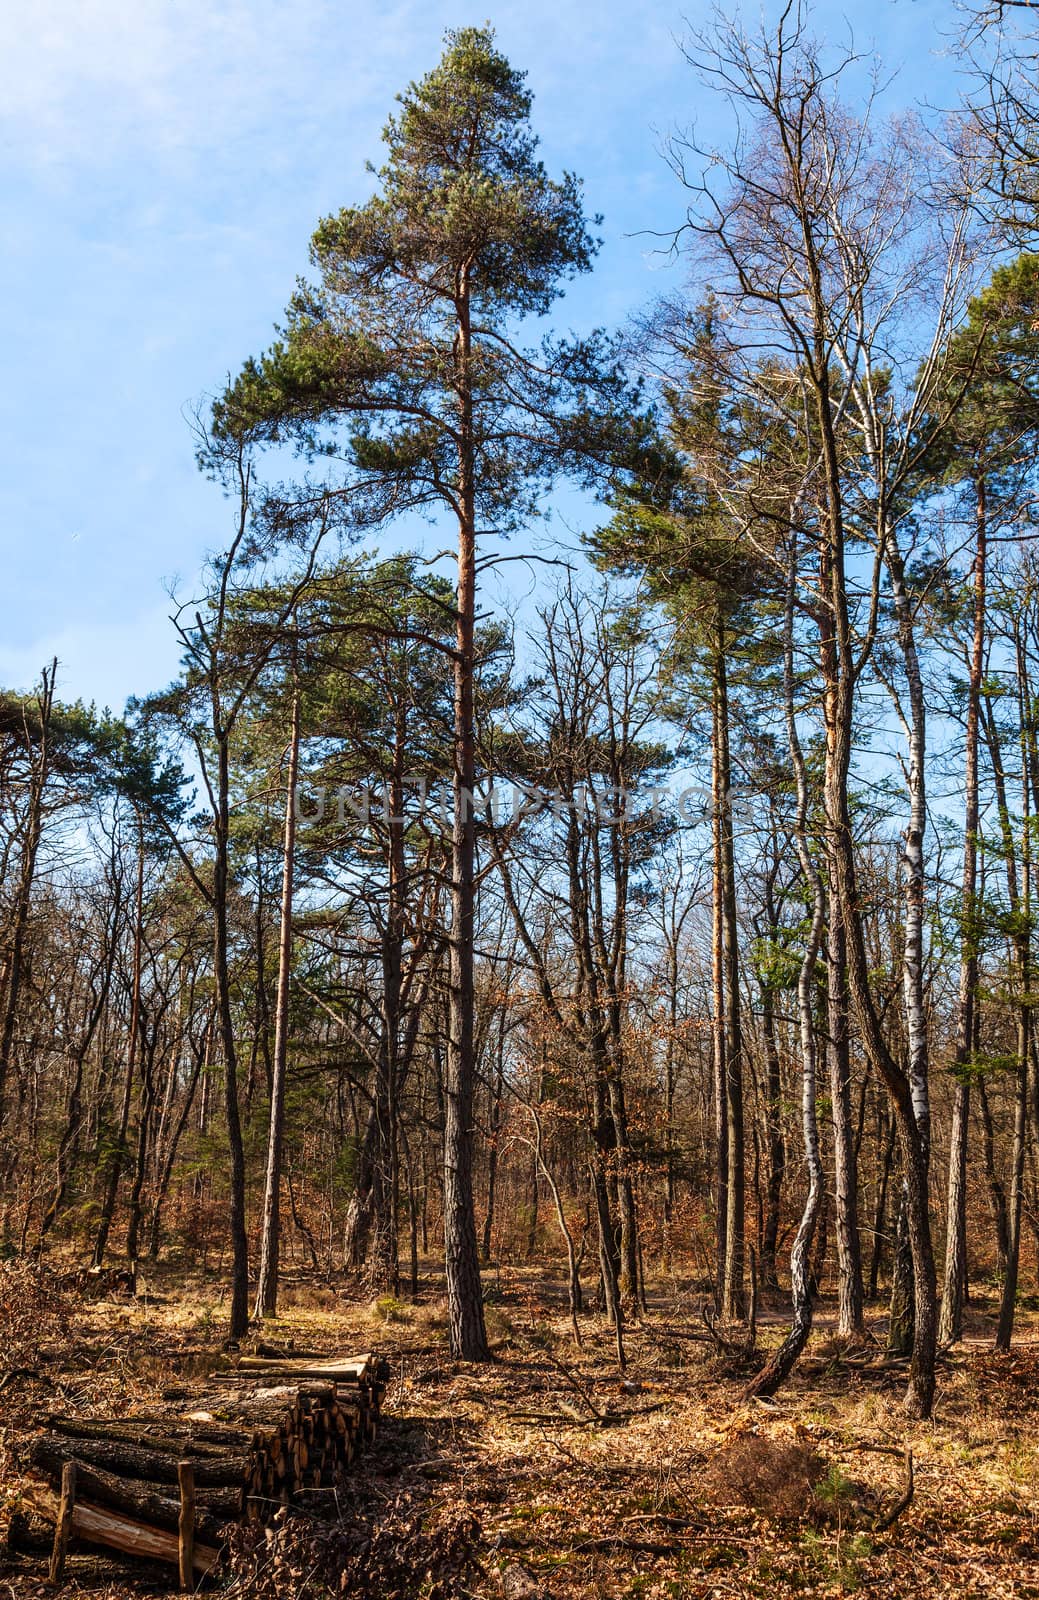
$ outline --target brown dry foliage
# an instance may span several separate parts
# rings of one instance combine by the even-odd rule
[[[765,1435],[749,1434],[737,1439],[717,1452],[706,1468],[703,1480],[703,1496],[708,1503],[727,1506],[744,1506],[781,1522],[805,1517],[813,1508],[816,1488],[825,1471],[824,1460],[811,1446],[791,1440],[773,1439]]]
[[[70,1338],[70,1324],[73,1310],[67,1290],[58,1276],[40,1264],[27,1259],[16,1259],[0,1263],[0,1360],[4,1371],[37,1368],[43,1347],[65,1343]]]
[[[376,1523],[364,1518],[329,1527],[309,1517],[285,1513],[277,1525],[263,1529],[252,1523],[234,1529],[230,1548],[231,1592],[239,1600],[281,1600],[305,1590],[309,1596],[348,1596],[355,1600],[450,1600],[468,1593],[468,1578],[477,1562],[476,1552],[481,1538],[480,1522],[463,1506],[449,1505],[423,1517],[399,1503],[383,1511]]]
[[[232,1600],[384,1600],[706,1600],[717,1594],[753,1600],[868,1593],[894,1600],[919,1600],[920,1593],[988,1600],[1039,1600],[1039,1318],[1022,1307],[1019,1341],[1009,1359],[991,1355],[992,1307],[971,1306],[979,1336],[943,1361],[935,1422],[908,1425],[901,1407],[903,1373],[807,1361],[771,1407],[741,1401],[742,1382],[717,1376],[714,1350],[699,1337],[689,1303],[664,1298],[629,1333],[629,1382],[618,1381],[611,1331],[595,1316],[583,1319],[584,1347],[573,1349],[558,1279],[539,1267],[502,1277],[500,1312],[520,1331],[486,1367],[452,1361],[439,1322],[440,1279],[429,1275],[423,1305],[402,1307],[389,1322],[345,1281],[337,1294],[309,1279],[292,1283],[280,1321],[263,1336],[302,1350],[378,1349],[392,1359],[393,1373],[380,1435],[336,1492],[342,1520],[334,1526],[295,1516],[268,1539],[254,1528],[242,1531],[233,1574],[223,1573],[216,1591]],[[182,1407],[203,1388],[221,1350],[225,1310],[210,1280],[187,1282],[174,1271],[133,1300],[80,1301],[67,1342],[47,1327],[39,1377],[10,1382],[0,1397],[0,1583],[11,1600],[38,1600],[47,1556],[4,1556],[3,1528],[24,1480],[18,1452],[42,1406],[99,1414]],[[174,1571],[120,1563],[107,1552],[78,1546],[70,1553],[66,1592],[88,1600],[143,1600],[176,1584]],[[916,1461],[916,1496],[892,1529],[875,1527],[903,1491],[905,1446]],[[58,1309],[51,1282],[42,1274],[33,1321]],[[782,1313],[762,1319],[764,1342],[782,1335]],[[562,1367],[588,1392],[602,1422],[564,1377]],[[828,1338],[828,1307],[820,1310],[820,1337]]]

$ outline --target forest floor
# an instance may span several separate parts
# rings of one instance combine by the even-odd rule
[[[580,1351],[560,1310],[561,1282],[550,1273],[502,1269],[486,1282],[494,1363],[476,1367],[449,1358],[442,1290],[430,1272],[418,1305],[359,1299],[356,1287],[297,1282],[284,1290],[282,1314],[263,1336],[330,1353],[375,1348],[393,1366],[379,1438],[356,1466],[341,1509],[352,1540],[342,1561],[342,1593],[379,1599],[590,1600],[592,1596],[662,1600],[868,1593],[885,1596],[1039,1596],[1039,1316],[1034,1302],[1021,1309],[1016,1348],[1008,1358],[991,1353],[992,1304],[973,1302],[969,1338],[941,1368],[934,1418],[909,1424],[901,1408],[905,1372],[877,1365],[881,1350],[848,1355],[827,1336],[825,1302],[803,1367],[773,1403],[741,1401],[743,1378],[711,1343],[699,1314],[703,1297],[677,1280],[655,1285],[648,1316],[627,1330],[628,1368],[622,1379],[608,1330],[589,1317]],[[21,1449],[36,1414],[50,1409],[109,1414],[185,1403],[193,1379],[212,1369],[221,1347],[224,1307],[215,1286],[158,1278],[137,1300],[83,1301],[71,1294],[45,1316],[62,1324],[59,1336],[36,1325],[36,1368],[0,1379],[0,1532],[18,1501]],[[229,1588],[244,1600],[322,1600],[329,1589],[287,1529],[278,1555],[239,1574]],[[63,1592],[112,1600],[169,1591],[170,1575],[83,1552],[70,1556]],[[46,1595],[46,1558],[0,1554],[0,1599]],[[906,1494],[906,1449],[912,1451],[914,1493],[892,1527],[878,1529]],[[763,1307],[762,1344],[780,1336],[783,1306]],[[14,1339],[0,1351],[0,1374],[14,1366]]]

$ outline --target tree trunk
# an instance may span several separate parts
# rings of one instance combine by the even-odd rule
[[[900,1357],[908,1355],[912,1352],[914,1332],[913,1267],[908,1228],[907,1207],[907,1185],[903,1182],[899,1190],[899,1200],[895,1226],[887,1350],[890,1355]]]
[[[986,478],[981,472],[975,478],[976,514],[976,543],[974,567],[974,625],[968,677],[964,789],[964,837],[961,892],[961,944],[957,1031],[954,1060],[955,1086],[949,1146],[946,1251],[938,1339],[944,1346],[957,1342],[962,1334],[963,1308],[967,1282],[967,1246],[966,1201],[970,1103],[970,1082],[967,1070],[973,1047],[979,967],[977,932],[977,861],[979,814],[979,708],[984,665],[987,533]]]
[[[765,1044],[767,1078],[766,1087],[766,1117],[768,1141],[768,1163],[767,1196],[761,1237],[760,1278],[762,1287],[775,1291],[779,1288],[777,1273],[776,1256],[783,1183],[786,1166],[786,1154],[782,1115],[782,1084],[779,1052],[776,1039],[773,990],[766,982],[761,989],[762,1011],[762,1027]]]
[[[260,1247],[260,1263],[255,1305],[258,1317],[271,1317],[276,1314],[279,1270],[280,1218],[280,1193],[283,1154],[293,932],[292,927],[296,824],[296,797],[300,741],[300,688],[294,673],[287,769],[287,787],[283,834],[283,864],[280,914],[274,1051],[271,1065],[269,1133]]]
[[[97,1270],[102,1267],[115,1208],[123,1162],[125,1158],[135,1068],[139,1022],[141,988],[143,917],[144,851],[143,813],[138,812],[138,866],[135,901],[134,943],[131,1008],[127,1046],[127,1056],[119,1123],[114,1146],[110,1156],[109,1168],[93,1255],[93,1265]]]
[[[831,893],[827,953],[827,1000],[828,1034],[827,1046],[834,1156],[835,1233],[837,1245],[838,1281],[836,1336],[845,1339],[857,1339],[863,1334],[863,1296],[860,1234],[858,1216],[858,1175],[852,1116],[851,1077],[847,999],[847,972],[846,939],[837,897]]]
[[[468,276],[463,267],[458,281],[456,355],[459,385],[459,529],[456,650],[454,664],[453,813],[451,869],[451,915],[449,971],[449,1017],[445,1079],[444,1168],[444,1240],[451,1351],[456,1358],[474,1361],[489,1360],[483,1309],[472,1175],[475,1062],[474,1020],[475,1008],[474,959],[476,877],[475,844],[475,802],[476,756],[475,699],[476,511],[472,357]]]
[[[138,1124],[138,1135],[132,1183],[128,1203],[128,1220],[126,1250],[128,1263],[136,1281],[143,1203],[142,1199],[153,1124],[155,1099],[154,1060],[157,1041],[154,1031],[150,1043],[142,1055],[142,1090]]]
[[[802,874],[812,894],[813,908],[811,928],[799,971],[797,993],[799,1038],[802,1073],[802,1129],[809,1190],[791,1254],[792,1325],[783,1342],[745,1392],[745,1397],[774,1394],[790,1373],[810,1335],[813,1313],[811,1249],[824,1197],[824,1174],[819,1142],[817,1110],[817,1057],[815,1027],[815,970],[825,922],[826,907],[824,886],[811,854],[807,835],[808,799],[807,775],[797,728],[793,694],[793,620],[796,571],[795,554],[791,551],[785,622],[784,692],[789,751],[797,785],[795,840]]]
[[[230,1160],[230,1232],[232,1255],[229,1336],[233,1342],[243,1338],[249,1323],[249,1265],[246,1223],[246,1174],[237,1080],[237,1055],[231,992],[228,911],[229,871],[229,764],[228,735],[222,727],[214,684],[214,721],[217,733],[218,784],[215,823],[215,853],[212,895],[214,968],[218,1022],[224,1061],[224,1100]]]
[[[503,1121],[505,1036],[507,1009],[503,1004],[499,1013],[498,1045],[494,1084],[490,1115],[490,1141],[488,1155],[487,1203],[481,1245],[481,1256],[485,1264],[490,1261],[497,1194],[497,1182],[500,1138]]]
[[[3,1009],[0,1021],[0,1130],[4,1130],[4,1106],[6,1087],[13,1062],[15,1031],[23,972],[24,947],[43,825],[43,803],[50,770],[50,734],[57,664],[56,659],[43,671],[37,701],[39,716],[39,744],[34,758],[30,755],[30,778],[26,822],[9,944],[0,972],[0,992],[3,996]]]
[[[209,1045],[212,1034],[212,1021],[206,1026],[204,1047],[194,1052],[194,1060],[181,1109],[168,1136],[161,1158],[148,1231],[148,1257],[153,1262],[158,1260],[162,1208],[168,1191],[181,1138],[190,1116],[200,1077],[208,1065]]]
[[[894,1117],[888,1112],[878,1123],[877,1151],[879,1166],[873,1221],[873,1240],[869,1276],[868,1294],[871,1301],[877,1298],[879,1290],[879,1277],[884,1255],[884,1245],[886,1234],[888,1196],[894,1164],[894,1155],[897,1129]]]
[[[982,1124],[982,1150],[990,1212],[992,1218],[997,1257],[997,1270],[1005,1275],[1009,1244],[1009,1231],[1006,1193],[997,1171],[995,1159],[995,1130],[987,1084],[984,1076],[977,1079],[978,1106]]]
[[[743,1107],[743,1052],[740,1007],[739,962],[729,736],[729,712],[724,625],[718,616],[713,654],[713,793],[719,854],[717,894],[719,900],[721,991],[717,998],[724,999],[724,1084],[726,1167],[724,1229],[724,1269],[721,1280],[721,1318],[728,1323],[741,1320],[746,1314],[744,1283],[745,1243],[745,1161]]]
[[[888,1089],[897,1121],[908,1188],[908,1222],[914,1269],[915,1333],[906,1408],[912,1417],[929,1417],[933,1405],[937,1299],[935,1270],[928,1203],[926,1130],[918,1126],[915,1087],[888,1050],[873,999],[861,915],[848,791],[854,702],[855,658],[849,619],[840,506],[840,469],[824,375],[821,371],[819,426],[826,441],[827,491],[830,500],[831,536],[823,545],[822,589],[830,601],[827,611],[833,638],[825,637],[823,650],[826,747],[824,792],[828,848],[837,908],[847,939],[849,987],[867,1060]]]

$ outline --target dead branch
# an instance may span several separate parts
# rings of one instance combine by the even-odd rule
[[[907,1447],[905,1451],[906,1482],[902,1494],[889,1510],[877,1519],[872,1530],[877,1533],[886,1531],[891,1528],[912,1502],[915,1488],[914,1469],[914,1462],[911,1448]],[[884,1453],[898,1453],[893,1451]]]

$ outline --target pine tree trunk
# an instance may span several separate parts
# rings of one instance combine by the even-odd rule
[[[721,1283],[721,1317],[726,1323],[741,1320],[746,1314],[744,1279],[745,1251],[745,1153],[743,1103],[743,1052],[740,1007],[740,983],[733,828],[731,801],[731,771],[725,629],[719,616],[713,656],[713,682],[715,761],[714,800],[719,822],[719,878],[722,991],[724,998],[724,1094],[727,1161],[725,1191],[724,1270]]]
[[[987,1084],[984,1076],[977,1079],[978,1105],[982,1126],[982,1150],[990,1212],[992,1218],[997,1260],[997,1269],[1000,1274],[1005,1274],[1009,1244],[1009,1234],[1006,1193],[997,1171],[995,1159],[995,1130]]]
[[[138,812],[138,866],[135,899],[134,944],[131,1007],[127,1044],[127,1055],[119,1122],[114,1147],[110,1156],[109,1167],[93,1254],[94,1269],[102,1268],[114,1214],[122,1167],[125,1157],[135,1069],[140,1008],[142,959],[144,854],[143,816]]]
[[[292,700],[283,837],[283,862],[279,933],[278,974],[275,1013],[275,1036],[270,1085],[270,1118],[260,1246],[260,1262],[256,1298],[256,1314],[262,1318],[276,1315],[278,1287],[280,1231],[280,1192],[282,1173],[293,934],[292,925],[296,822],[296,797],[300,741],[300,689],[295,681]]]
[[[4,1105],[7,1082],[13,1065],[15,1033],[23,974],[24,945],[29,923],[29,913],[43,828],[44,800],[50,769],[50,734],[57,663],[56,658],[43,673],[37,704],[40,716],[38,749],[34,758],[30,758],[30,777],[26,823],[10,935],[0,971],[0,992],[3,996],[3,1007],[0,1019],[0,1131],[4,1130]]]
[[[456,647],[454,677],[453,804],[448,1044],[445,1076],[444,1171],[444,1239],[451,1350],[454,1357],[478,1362],[489,1359],[483,1309],[472,1173],[474,1125],[475,1045],[474,1030],[475,999],[474,962],[476,876],[475,835],[476,734],[475,722],[476,501],[474,475],[472,352],[468,279],[463,268],[458,280],[456,357],[459,383],[459,532]]]
[[[200,1077],[208,1063],[208,1049],[211,1031],[211,1023],[206,1030],[204,1049],[196,1051],[191,1074],[186,1088],[182,1107],[168,1136],[162,1156],[148,1230],[148,1257],[153,1262],[158,1260],[162,1209],[168,1191],[181,1138],[190,1116]]]
[[[772,988],[767,983],[761,986],[762,1027],[765,1044],[767,1078],[766,1089],[766,1113],[768,1144],[767,1198],[761,1238],[760,1277],[763,1288],[778,1290],[776,1254],[786,1156],[782,1115],[782,1085],[779,1050],[777,1045],[774,1009],[775,1002]]]
[[[723,811],[726,776],[722,763],[719,696],[715,686],[712,693],[712,1081],[714,1114],[715,1206],[715,1308],[721,1314],[726,1275],[729,1162],[729,1136],[726,1061],[726,1027],[724,937]]]
[[[838,897],[831,891],[827,947],[827,1047],[834,1157],[834,1221],[838,1266],[836,1336],[843,1339],[860,1339],[864,1330],[864,1303],[858,1206],[858,1175],[852,1117],[848,1008],[846,938]]]
[[[954,1063],[957,1072],[949,1144],[946,1253],[938,1337],[943,1346],[957,1342],[961,1336],[967,1273],[966,1201],[970,1103],[970,1082],[966,1071],[973,1047],[979,963],[976,931],[977,913],[977,868],[979,809],[979,708],[984,664],[987,532],[986,481],[982,473],[975,478],[976,516],[976,543],[974,567],[974,626],[968,678],[964,788],[964,837],[961,894],[961,948],[957,1029]]]
[[[890,1355],[900,1357],[908,1355],[912,1352],[914,1331],[913,1268],[907,1217],[907,1188],[904,1182],[899,1187],[899,1200],[895,1226],[887,1350]]]
[[[886,1234],[888,1199],[894,1165],[894,1155],[897,1129],[894,1116],[888,1113],[878,1123],[877,1153],[879,1165],[873,1220],[873,1241],[869,1273],[868,1296],[871,1301],[876,1300],[879,1290],[879,1278],[884,1256],[884,1246]]]
[[[849,987],[867,1060],[889,1089],[898,1128],[907,1183],[907,1214],[914,1272],[915,1330],[906,1408],[911,1417],[929,1417],[933,1405],[937,1295],[928,1201],[926,1133],[917,1124],[913,1084],[890,1054],[873,1001],[860,907],[848,791],[854,695],[854,651],[849,623],[842,537],[832,538],[823,548],[823,592],[832,597],[828,612],[833,636],[824,638],[823,662],[826,751],[824,792],[828,851],[836,904],[847,938]],[[831,417],[826,407],[820,407],[820,427],[827,437],[828,490],[834,508],[839,507],[840,477]],[[841,528],[840,515],[833,515],[834,530]]]
[[[222,727],[214,684],[214,724],[217,731],[217,806],[214,820],[215,848],[212,894],[214,971],[218,1023],[224,1064],[224,1105],[230,1164],[229,1221],[232,1252],[229,1338],[235,1342],[243,1337],[249,1325],[249,1262],[246,1223],[246,1171],[238,1092],[237,1055],[231,991],[228,913],[229,869],[229,798],[230,786],[228,736]]]
[[[813,1318],[812,1245],[824,1199],[824,1174],[820,1147],[817,1110],[817,1052],[815,1026],[815,970],[825,924],[826,906],[824,885],[812,857],[807,832],[809,801],[807,774],[797,727],[793,693],[793,629],[796,570],[795,553],[792,549],[785,618],[784,649],[784,696],[789,750],[797,787],[795,842],[803,878],[812,895],[813,910],[811,927],[798,975],[797,1006],[802,1078],[802,1132],[809,1187],[791,1254],[792,1325],[783,1342],[745,1392],[745,1397],[774,1394],[789,1374],[809,1339]]]

